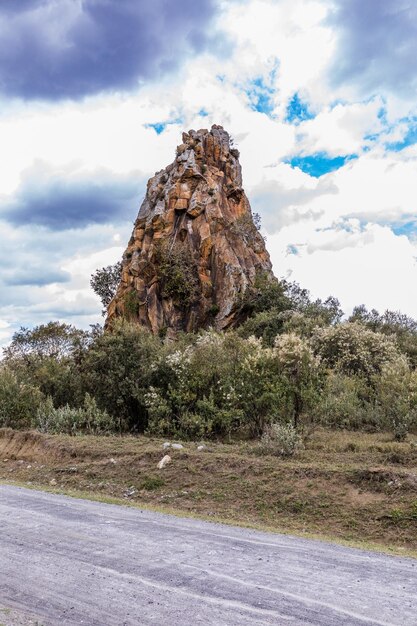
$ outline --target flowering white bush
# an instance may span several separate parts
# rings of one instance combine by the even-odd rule
[[[285,392],[286,404],[289,415],[293,418],[294,426],[298,425],[299,418],[304,414],[309,413],[316,403],[321,382],[320,377],[320,358],[315,356],[309,342],[294,333],[286,333],[275,338],[274,353],[278,366],[279,373],[283,382],[285,382]]]
[[[301,436],[294,427],[293,425],[289,424],[271,423],[266,429],[261,439],[261,449],[263,453],[271,454],[286,457],[292,456],[302,449],[303,445]]]
[[[347,322],[338,325],[324,328],[317,328],[313,334],[312,341],[316,354],[320,356],[326,365],[349,375],[361,375],[369,378],[375,374],[379,373],[384,365],[397,360],[399,356],[398,349],[393,338],[371,330],[358,323],[352,322]]]

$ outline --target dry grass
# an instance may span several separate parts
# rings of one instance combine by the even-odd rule
[[[33,432],[19,432],[0,429],[0,479],[36,486],[46,486],[66,492],[76,490],[102,499],[115,498],[123,501],[170,511],[282,531],[311,534],[351,542],[372,544],[406,554],[417,553],[417,437],[410,436],[409,442],[394,443],[389,434],[369,434],[318,430],[312,435],[303,451],[291,459],[260,455],[256,443],[208,444],[205,450],[199,452],[195,443],[184,443],[184,450],[171,450],[172,462],[162,470],[157,470],[157,463],[163,457],[162,440],[145,437],[52,436]]]

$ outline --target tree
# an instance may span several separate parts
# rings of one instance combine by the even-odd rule
[[[288,411],[292,415],[294,428],[298,427],[300,417],[311,409],[313,404],[317,401],[317,395],[320,384],[320,361],[314,354],[308,342],[293,333],[286,333],[276,338],[274,352],[279,368],[280,377],[285,381],[285,394],[287,398]]]
[[[13,335],[10,345],[3,350],[5,359],[9,361],[15,359],[24,359],[27,361],[31,358],[49,358],[62,359],[72,355],[78,350],[87,344],[89,335],[88,332],[77,329],[74,326],[56,321],[40,325],[30,329],[23,327]]]
[[[376,384],[378,401],[384,415],[392,429],[394,436],[397,441],[401,441],[405,440],[411,426],[416,423],[417,407],[417,372],[410,370],[409,366],[405,357],[400,357],[396,362],[385,365],[382,369],[381,375],[377,377]]]
[[[81,366],[83,382],[86,390],[95,398],[100,409],[105,410],[114,418],[133,430],[143,432],[147,425],[147,412],[144,398],[153,382],[154,370],[154,364],[157,359],[161,344],[160,340],[143,327],[136,324],[129,323],[124,320],[117,320],[110,331],[96,336],[86,353]]]
[[[375,309],[368,311],[365,305],[358,305],[353,311],[349,321],[360,323],[374,331],[382,333],[395,338],[401,351],[407,356],[412,367],[417,369],[417,321],[410,317],[397,311],[386,310],[382,315]]]
[[[260,272],[256,275],[254,283],[251,287],[247,289],[242,297],[241,309],[245,314],[254,315],[266,311],[271,311],[273,308],[277,312],[288,310],[292,308],[290,300],[285,292],[285,283],[279,281],[265,272]]]
[[[14,373],[20,381],[37,387],[43,394],[51,396],[56,406],[67,403],[73,406],[79,404],[82,400],[80,374],[79,367],[86,349],[91,339],[91,334],[67,324],[58,322],[49,322],[48,324],[36,326],[32,329],[22,328],[14,334],[10,345],[4,349],[4,362]]]
[[[91,276],[90,285],[93,290],[99,297],[103,306],[102,315],[105,316],[107,311],[108,306],[115,294],[121,279],[122,267],[122,262],[117,262],[117,263],[96,270]]]
[[[25,428],[30,427],[32,416],[36,411],[42,400],[42,394],[39,389],[25,382],[21,382],[14,373],[7,367],[3,365],[0,368],[0,427]]]
[[[337,324],[343,316],[343,312],[340,306],[339,300],[333,296],[329,296],[323,301],[320,299],[312,300],[310,293],[307,289],[301,288],[299,284],[295,282],[289,282],[284,279],[281,283],[285,294],[291,304],[291,310],[301,313],[306,316],[317,321],[317,325],[321,326]]]
[[[324,328],[316,328],[312,338],[312,343],[316,353],[321,357],[325,365],[345,374],[363,376],[370,384],[374,375],[380,373],[383,366],[398,359],[399,353],[397,346],[393,338],[371,330],[358,323],[352,322],[348,322]]]

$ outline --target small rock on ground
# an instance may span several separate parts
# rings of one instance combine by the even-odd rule
[[[169,455],[165,455],[158,464],[158,469],[163,469],[167,464],[171,462],[171,458]]]

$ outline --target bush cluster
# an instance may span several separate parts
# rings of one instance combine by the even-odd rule
[[[380,316],[358,307],[351,319],[343,322],[339,304],[335,298],[312,301],[307,292],[296,285],[271,281],[261,276],[243,304],[251,315],[238,330],[221,333],[212,330],[181,336],[174,342],[155,336],[137,324],[120,319],[108,333],[97,326],[86,332],[64,324],[52,323],[16,333],[0,364],[0,425],[21,428],[35,427],[44,432],[67,433],[147,432],[155,435],[188,438],[260,438],[260,448],[274,454],[291,455],[300,448],[300,432],[319,423],[335,429],[391,430],[396,440],[403,440],[417,425],[417,373],[414,356],[417,352],[417,327],[409,318],[387,314]]]
[[[83,405],[79,407],[72,407],[68,404],[55,408],[51,397],[49,396],[39,404],[36,413],[32,422],[32,426],[44,433],[63,433],[73,435],[81,433],[98,434],[102,434],[110,432],[114,429],[114,423],[107,412],[99,409],[95,400],[86,392]]]
[[[291,457],[302,448],[303,444],[301,435],[292,424],[273,423],[266,428],[261,438],[260,448],[263,453],[286,457]]]

